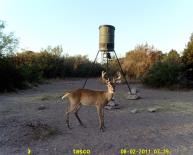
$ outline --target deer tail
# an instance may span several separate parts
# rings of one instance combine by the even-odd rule
[[[68,92],[67,91],[64,95],[63,97],[62,95],[62,100],[67,97],[69,97],[67,96],[71,94]]]

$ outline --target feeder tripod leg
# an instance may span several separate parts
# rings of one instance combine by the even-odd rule
[[[108,56],[106,54],[106,62],[107,60],[106,65],[106,72],[108,78]]]
[[[100,51],[98,51],[93,63],[92,63],[91,67],[91,71],[93,69],[94,65],[96,62],[99,52]],[[88,74],[90,73],[90,69],[87,75],[87,77],[84,83],[82,88],[84,88],[88,80]]]
[[[115,51],[114,51],[116,58],[120,68],[122,74],[126,82],[128,88],[131,94],[131,90],[128,82],[125,76],[125,73],[124,73],[119,60]]]

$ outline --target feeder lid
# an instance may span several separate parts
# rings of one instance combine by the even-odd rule
[[[99,29],[102,27],[109,27],[113,29],[114,31],[115,29],[115,27],[111,25],[101,25],[100,24]]]

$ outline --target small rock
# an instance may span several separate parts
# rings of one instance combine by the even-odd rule
[[[132,94],[136,94],[137,92],[136,88],[132,88],[131,91]]]
[[[40,105],[38,108],[38,110],[43,110],[47,108],[43,105]]]
[[[127,98],[127,99],[134,100],[139,99],[139,96],[135,94],[129,94],[131,92],[129,92]]]
[[[107,106],[104,107],[105,109],[110,110],[112,109],[112,107],[107,105]]]
[[[106,105],[111,106],[112,106],[112,107],[116,105],[114,101],[111,101]]]
[[[111,108],[115,109],[120,109],[120,106],[116,105],[113,107]]]
[[[149,113],[150,112],[155,112],[159,109],[156,107],[151,107],[147,109]]]
[[[136,113],[139,111],[137,109],[133,109],[132,111],[131,109],[131,113],[135,114]]]
[[[129,90],[128,94],[137,94],[139,92],[135,89],[137,88],[131,88],[131,93]]]
[[[115,99],[114,95],[111,100],[114,101]]]
[[[119,106],[119,104],[117,103],[115,103],[115,106]]]

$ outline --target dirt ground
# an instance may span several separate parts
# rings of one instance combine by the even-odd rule
[[[100,132],[98,125],[98,119],[95,107],[81,107],[79,114],[81,119],[88,128],[81,127],[73,114],[70,115],[71,130],[68,129],[64,120],[64,114],[67,104],[67,100],[61,101],[60,96],[66,91],[80,87],[84,84],[84,79],[72,79],[70,80],[56,80],[49,83],[41,85],[35,88],[16,92],[18,93],[8,93],[0,95],[0,155],[26,155],[29,147],[32,155],[73,155],[73,149],[79,150],[84,149],[89,150],[91,155],[119,155],[122,148],[128,151],[133,151],[133,155],[141,153],[136,151],[145,151],[140,154],[152,154],[159,155],[166,151],[170,150],[172,155],[193,155],[193,91],[172,91],[164,89],[159,90],[146,88],[139,84],[130,85],[136,87],[140,93],[141,99],[137,100],[127,100],[125,96],[128,91],[126,85],[121,84],[116,87],[116,94],[115,99],[121,109],[105,110],[105,123],[106,129],[104,133]],[[102,90],[106,87],[96,79],[89,79],[87,83],[86,88]],[[157,108],[156,112],[148,112],[147,108],[153,108]],[[137,109],[137,113],[132,113],[132,109]],[[158,149],[163,152],[159,154]],[[128,155],[132,153],[127,152]]]

